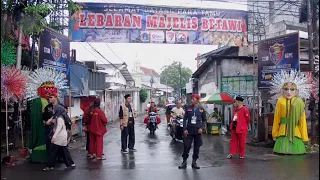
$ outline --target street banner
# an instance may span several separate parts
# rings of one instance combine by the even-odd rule
[[[299,71],[300,52],[299,49],[300,45],[299,32],[293,33],[260,41],[258,45],[258,89],[266,89],[271,86],[269,83],[275,74],[281,71],[281,70],[285,70],[289,71],[292,69]]]
[[[75,42],[93,42],[116,43],[158,43],[165,44],[194,44],[226,46],[248,46],[247,36],[248,12],[239,10],[211,9],[187,8],[178,7],[150,6],[126,4],[102,3],[79,3],[80,10],[71,14],[69,21],[69,39]]]
[[[69,87],[70,83],[70,43],[69,38],[51,29],[46,27],[42,33],[40,37],[39,46],[39,57],[38,66],[39,68],[44,67],[46,67],[54,69],[58,72],[61,73],[64,78],[68,80],[67,86],[68,85]]]

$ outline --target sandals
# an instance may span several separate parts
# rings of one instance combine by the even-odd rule
[[[227,159],[231,159],[233,156],[234,155],[230,154],[227,156]],[[239,156],[239,159],[244,159],[244,157],[243,156]]]
[[[54,169],[53,167],[49,168],[51,167],[45,167],[45,168],[41,170],[43,171],[50,171]]]
[[[95,159],[100,160],[106,160],[106,158],[104,157],[98,157]]]

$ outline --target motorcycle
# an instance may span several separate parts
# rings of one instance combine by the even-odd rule
[[[176,139],[181,140],[183,140],[183,118],[182,116],[178,116],[175,118],[171,118],[169,126],[169,133],[173,140],[176,141]],[[175,126],[175,132],[174,129],[174,124]]]
[[[157,129],[157,113],[153,112],[151,112],[148,114],[149,118],[148,123],[147,125],[149,130],[150,130],[150,134],[154,134],[156,129]]]

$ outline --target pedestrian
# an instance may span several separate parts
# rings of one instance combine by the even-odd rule
[[[135,134],[134,127],[136,115],[134,110],[131,105],[131,96],[132,95],[128,94],[124,96],[125,98],[125,104],[124,104],[120,106],[119,115],[120,120],[121,140],[121,152],[125,154],[128,153],[127,148],[128,147],[129,147],[129,151],[134,152],[138,151],[135,148],[134,150],[135,140]],[[128,136],[129,138],[129,144],[128,141]]]
[[[232,121],[230,124],[231,135],[230,148],[230,154],[227,156],[228,160],[232,158],[234,154],[239,154],[239,158],[242,159],[244,158],[246,141],[247,131],[248,133],[248,127],[250,120],[250,113],[247,108],[243,105],[243,98],[238,96],[237,98],[236,96],[235,106]]]
[[[53,112],[54,106],[59,105],[63,106],[60,102],[59,104],[58,95],[57,93],[52,93],[48,95],[49,99],[49,104],[46,106],[42,115],[42,118],[44,122],[45,129],[46,135],[45,133],[46,146],[46,150],[49,158],[49,153],[51,142],[51,138],[52,138],[55,120],[53,118],[54,113]],[[59,153],[57,157],[58,162],[63,162],[62,158],[61,157]],[[64,117],[68,122],[68,119],[71,123],[71,120],[67,118],[69,117]],[[63,116],[67,116],[67,114],[63,114]]]
[[[87,129],[89,114],[93,108],[93,102],[92,102],[89,107],[88,109],[84,110],[84,112],[82,120],[83,125],[83,129],[86,133],[86,143],[87,157],[89,157],[90,159],[91,155],[89,152],[90,142],[90,135],[88,129]]]
[[[53,112],[53,107],[58,104],[57,94],[50,94],[48,99],[49,103],[45,108],[43,113],[42,114],[42,118],[44,122],[45,129],[45,133],[46,149],[48,155],[49,157],[49,152],[51,143],[51,139],[53,132],[54,125],[54,121],[51,121],[53,117],[54,113]]]
[[[67,143],[68,141],[67,147],[70,148],[69,143],[70,143],[72,139],[72,135],[71,128],[69,130],[67,127],[68,138],[67,139]],[[68,114],[68,106],[64,105],[65,111],[67,116],[69,117]]]
[[[57,158],[59,151],[66,166],[66,169],[70,169],[70,168],[74,169],[76,166],[72,159],[67,147],[67,131],[64,117],[65,111],[64,107],[60,105],[55,105],[53,110],[54,112],[54,120],[55,118],[54,127],[54,133],[52,137],[51,142],[48,161],[47,166],[42,170],[45,171],[53,170],[56,162],[56,158]]]
[[[90,142],[89,149],[90,159],[96,158],[98,160],[106,160],[104,159],[106,158],[102,157],[103,153],[103,138],[104,134],[107,132],[106,126],[108,122],[104,112],[100,109],[100,105],[101,103],[100,98],[96,98],[93,104],[93,108],[88,113],[87,131],[89,132]]]
[[[207,121],[206,117],[206,113],[204,109],[204,108],[199,105],[200,96],[197,94],[193,94],[192,97],[192,105],[188,106],[187,106],[185,114],[183,121],[184,139],[183,141],[184,147],[183,156],[182,154],[183,160],[182,164],[179,167],[179,169],[186,169],[187,165],[187,161],[191,147],[193,141],[194,144],[193,153],[192,168],[195,169],[200,169],[196,162],[199,157],[199,154],[200,146],[202,146],[202,139],[201,135],[202,133],[205,129],[206,121]]]

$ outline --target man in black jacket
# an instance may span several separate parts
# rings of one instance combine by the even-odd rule
[[[60,106],[64,107],[64,105],[58,102],[58,95],[56,94],[51,94],[49,98],[49,102],[50,102],[45,108],[43,113],[42,116],[43,122],[44,120],[45,129],[46,135],[45,133],[46,139],[45,137],[46,143],[46,148],[48,155],[49,153],[51,142],[51,140],[53,133],[54,124],[55,120],[49,121],[50,119],[54,119],[53,114],[54,116],[53,107],[56,105],[62,105]],[[70,129],[71,125],[71,120],[67,114],[66,112],[63,116],[64,119],[66,124],[67,130]],[[59,158],[57,159],[60,159],[60,156],[58,156]]]
[[[188,106],[187,106],[184,117],[183,122],[184,136],[185,136],[183,141],[184,145],[184,149],[182,157],[183,157],[183,161],[181,165],[180,164],[179,169],[186,169],[187,165],[187,161],[189,154],[189,152],[191,148],[192,142],[194,142],[193,159],[192,164],[192,168],[195,169],[199,169],[201,168],[197,165],[196,161],[199,157],[199,154],[200,146],[202,146],[202,140],[201,133],[205,130],[206,120],[207,122],[205,110],[199,105],[199,101],[200,97],[198,94],[194,94],[193,96],[192,94],[192,105]]]

